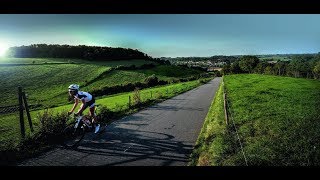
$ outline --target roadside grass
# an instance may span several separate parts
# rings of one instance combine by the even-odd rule
[[[146,107],[152,104],[159,102],[177,95],[192,89],[210,80],[210,78],[208,78],[204,80],[198,80],[181,83],[173,84],[140,90],[141,104],[140,106],[129,106],[129,95],[133,100],[133,92],[127,93],[123,93],[115,95],[110,96],[102,97],[96,100],[96,104],[98,105],[97,114],[99,114],[101,109],[100,106],[107,109],[112,115],[110,119],[103,119],[102,122],[109,123],[123,116],[136,112],[142,108]],[[1,142],[0,151],[5,152],[19,152],[19,149],[24,148],[20,146],[25,142],[21,141],[19,121],[19,118],[17,114],[9,114],[1,117],[1,125],[0,138]],[[25,119],[26,133],[27,137],[25,141],[31,142],[32,141],[39,136],[38,132],[42,130],[41,129],[42,125],[38,118],[48,110],[38,110],[36,111],[32,111],[30,112],[32,119],[35,132],[32,134]],[[65,113],[72,108],[72,104],[62,106],[49,109],[52,116],[58,116]],[[29,153],[23,152],[29,155],[39,151],[44,147],[49,146],[42,143],[41,148],[37,149],[32,148],[26,151]],[[84,113],[85,114],[89,113],[87,109]]]
[[[230,153],[234,150],[236,143],[233,135],[229,129],[230,127],[227,126],[225,121],[224,110],[223,86],[221,82],[218,90],[212,102],[206,118],[190,158],[189,166],[222,166],[224,161],[228,158]]]
[[[250,166],[311,166],[320,164],[320,146],[319,142],[320,136],[320,82],[316,80],[302,79],[264,75],[250,74],[240,74],[238,75],[229,75],[224,77],[230,111],[244,148],[243,150]],[[224,136],[212,134],[212,140],[208,140],[204,137],[210,137],[208,131],[214,127],[218,129],[218,122],[222,123],[222,120],[205,124],[199,137],[192,161],[191,165],[245,165],[244,158],[235,135],[233,126],[222,126],[218,132]],[[207,120],[217,115],[216,110],[223,114],[223,109],[215,108],[214,112],[209,111]],[[220,101],[215,100],[214,105]]]

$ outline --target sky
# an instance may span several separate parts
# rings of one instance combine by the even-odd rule
[[[0,50],[6,47],[44,43],[49,44],[89,45],[128,48],[137,49],[153,57],[182,57],[197,56],[206,57],[215,55],[276,54],[303,53],[315,53],[320,52],[320,14],[242,14],[0,14]]]

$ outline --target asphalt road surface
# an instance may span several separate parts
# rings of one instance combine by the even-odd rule
[[[189,163],[189,158],[201,129],[208,110],[219,85],[221,78],[216,78],[206,84],[184,93],[173,98],[147,108],[139,112],[123,118],[112,123],[103,129],[98,134],[88,133],[85,135],[84,139],[76,149],[65,149],[61,147],[55,148],[36,157],[26,160],[18,165],[27,166],[185,166]]]

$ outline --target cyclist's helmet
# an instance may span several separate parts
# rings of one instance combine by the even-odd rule
[[[68,88],[70,93],[70,91],[77,93],[79,90],[79,85],[75,84],[71,84]]]

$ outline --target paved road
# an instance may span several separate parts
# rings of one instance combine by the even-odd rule
[[[88,134],[77,149],[73,150],[60,148],[58,147],[37,157],[24,161],[19,165],[36,166],[105,166],[183,166],[187,165],[189,157],[199,134],[212,100],[218,88],[220,82],[220,78],[216,78],[208,83],[175,97],[114,122],[108,126],[99,134]]]

